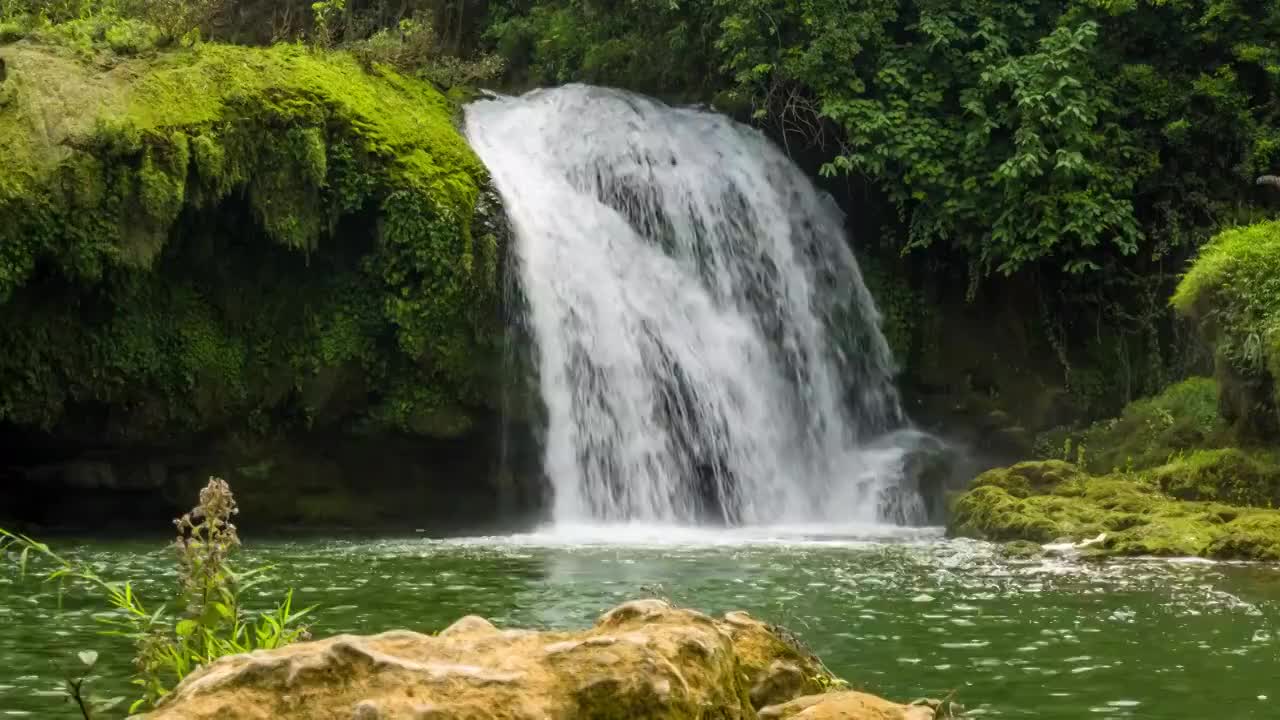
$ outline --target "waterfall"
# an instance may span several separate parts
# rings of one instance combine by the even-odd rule
[[[642,96],[609,89],[575,85],[474,102],[466,108],[466,132],[504,201],[515,239],[513,271],[519,273],[546,412],[544,469],[554,491],[554,521],[760,524],[791,522],[909,522],[919,519],[919,500],[901,487],[904,449],[883,437],[905,423],[892,380],[892,360],[875,307],[845,238],[842,213],[792,162],[759,132],[714,113],[668,106]]]

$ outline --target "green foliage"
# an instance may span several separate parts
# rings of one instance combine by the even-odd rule
[[[0,160],[13,171],[0,176],[0,338],[13,351],[0,358],[0,420],[53,429],[75,408],[110,406],[120,409],[108,432],[137,441],[245,422],[260,432],[292,423],[364,421],[399,430],[455,434],[470,426],[469,410],[492,400],[487,354],[497,350],[497,240],[471,229],[484,170],[451,123],[454,107],[428,84],[384,70],[368,74],[353,58],[284,46],[264,51],[207,44],[145,60],[125,60],[109,75],[48,48],[20,46],[7,54],[17,104],[0,109]],[[70,106],[92,109],[68,120],[66,142],[54,142],[29,119]]]
[[[103,34],[103,38],[110,49],[121,55],[137,55],[155,48],[159,45],[162,39],[161,31],[156,27],[142,21],[131,19],[123,19],[109,26]]]
[[[251,590],[265,582],[268,566],[237,572],[231,559],[241,544],[231,520],[238,511],[228,484],[221,480],[213,477],[200,494],[199,506],[174,522],[179,534],[174,544],[178,562],[179,590],[171,606],[162,605],[151,611],[133,591],[133,582],[104,580],[93,567],[59,555],[44,543],[0,529],[0,559],[16,552],[18,572],[25,577],[32,559],[48,561],[55,567],[44,580],[58,583],[60,594],[82,588],[101,595],[111,610],[98,618],[107,626],[102,634],[127,638],[135,645],[134,682],[142,694],[129,709],[131,713],[154,706],[185,676],[223,656],[280,647],[310,636],[301,621],[313,608],[294,611],[292,590],[271,610],[253,614],[243,605]],[[85,679],[68,680],[68,692],[89,717],[80,689]],[[78,655],[84,664],[91,667],[97,662],[97,652],[85,651]],[[99,710],[106,703],[95,703]]]
[[[824,173],[864,176],[885,195],[901,221],[903,248],[955,253],[977,275],[1048,265],[1067,275],[1141,267],[1197,244],[1218,222],[1238,215],[1253,176],[1280,160],[1280,54],[1272,40],[1280,33],[1280,6],[1266,0],[1100,3],[1090,0],[1033,3],[809,0],[678,0],[656,3],[535,0],[496,10],[489,36],[518,73],[539,84],[580,80],[631,87],[671,96],[713,97],[726,108],[743,108],[793,146],[809,143],[826,162]]]
[[[347,0],[320,0],[311,5],[314,21],[314,30],[315,42],[321,47],[328,48],[334,45],[339,35],[347,8]]]
[[[408,74],[415,74],[442,88],[469,86],[495,79],[504,70],[504,62],[500,56],[490,53],[480,54],[470,59],[465,59],[446,51],[429,15],[421,12],[399,22],[394,28],[382,28],[367,38],[346,43],[346,47],[367,66],[386,65]]]
[[[1246,452],[1236,448],[1225,448],[1213,450],[1200,450],[1178,457],[1151,474],[1163,491],[1176,498],[1190,500],[1213,500],[1232,504],[1262,507],[1280,507],[1280,464],[1274,454],[1263,451]]]
[[[937,349],[926,345],[932,340],[928,331],[937,320],[937,308],[932,306],[901,277],[901,273],[874,256],[859,258],[859,264],[863,278],[876,303],[881,316],[881,330],[893,353],[895,359],[901,366],[910,369],[924,353]]]
[[[554,0],[528,3],[494,4],[486,36],[512,67],[519,85],[556,85],[575,81],[618,85],[662,95],[699,95],[715,89],[716,73],[707,73],[708,63],[713,63],[712,46],[721,14],[715,3],[705,0],[664,0],[653,2],[613,0],[597,3],[574,0]]]
[[[190,42],[198,38],[200,27],[209,25],[214,18],[228,9],[234,0],[4,0],[0,5],[0,37],[0,42],[27,37],[43,42],[70,46],[89,56],[95,49],[110,49],[122,55],[136,54],[183,40]]]
[[[88,682],[92,671],[98,660],[98,654],[95,650],[82,651],[77,654],[80,665],[75,672],[66,673],[64,691],[68,699],[74,701],[84,720],[92,720],[94,715],[111,711],[117,706],[124,702],[125,698],[121,696],[110,698],[102,698],[89,694],[85,686]]]
[[[1165,464],[1180,453],[1197,449],[1218,447],[1231,441],[1230,434],[1218,414],[1218,387],[1214,380],[1207,378],[1192,378],[1172,385],[1156,396],[1140,399],[1126,406],[1118,417],[1097,422],[1079,433],[1048,432],[1041,444],[1041,454],[1060,456],[1058,450],[1066,445],[1066,459],[1080,461],[1082,465],[1095,472],[1108,472],[1121,469],[1138,470]],[[1087,455],[1081,459],[1073,449],[1087,448]]]
[[[1276,437],[1280,432],[1280,328],[1280,221],[1270,221],[1224,231],[1206,245],[1178,286],[1171,302],[1178,311],[1192,318],[1203,336],[1214,345],[1218,379],[1223,384],[1223,413],[1243,434],[1264,438]]]

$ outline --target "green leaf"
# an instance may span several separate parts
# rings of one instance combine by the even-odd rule
[[[198,623],[194,620],[190,619],[183,619],[176,624],[175,631],[178,637],[185,638],[189,637],[195,632],[198,627]]]
[[[97,651],[91,650],[86,650],[78,653],[78,657],[83,664],[88,667],[93,667],[97,661],[99,656]]]

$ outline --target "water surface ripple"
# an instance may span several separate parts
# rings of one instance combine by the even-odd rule
[[[373,632],[394,627],[436,632],[463,614],[481,614],[501,626],[586,627],[605,607],[652,592],[709,612],[743,609],[788,626],[856,687],[901,700],[954,693],[979,718],[1276,718],[1280,692],[1280,567],[1182,561],[1140,560],[1095,564],[1064,560],[1007,561],[988,544],[940,539],[928,531],[893,530],[893,536],[851,541],[819,528],[800,537],[791,529],[774,533],[674,533],[634,528],[461,540],[389,539],[256,543],[248,553],[254,561],[274,563],[280,580],[297,588],[300,601],[319,604],[316,633]],[[98,606],[74,589],[59,612],[54,591],[0,571],[0,717],[76,717],[59,698],[59,668],[80,649],[97,648],[103,655],[95,685],[103,695],[127,694],[128,649],[95,635]],[[91,542],[76,551],[106,575],[141,577],[140,593],[156,598],[174,582],[169,553],[154,544]]]

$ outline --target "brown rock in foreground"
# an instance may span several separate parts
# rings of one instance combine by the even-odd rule
[[[903,706],[869,694],[853,691],[840,691],[823,694],[806,696],[778,705],[771,706],[761,709],[758,716],[762,720],[934,720],[935,712],[931,707],[924,705]]]
[[[149,718],[156,720],[286,720],[556,720],[561,719],[638,720],[750,720],[758,717],[863,720],[930,720],[933,711],[900,705],[859,693],[837,693],[787,702],[839,684],[813,656],[745,613],[731,613],[719,620],[654,599],[629,602],[604,614],[591,629],[575,632],[500,630],[479,617],[465,617],[436,636],[398,630],[368,637],[344,635],[280,649],[224,658],[186,678]]]

